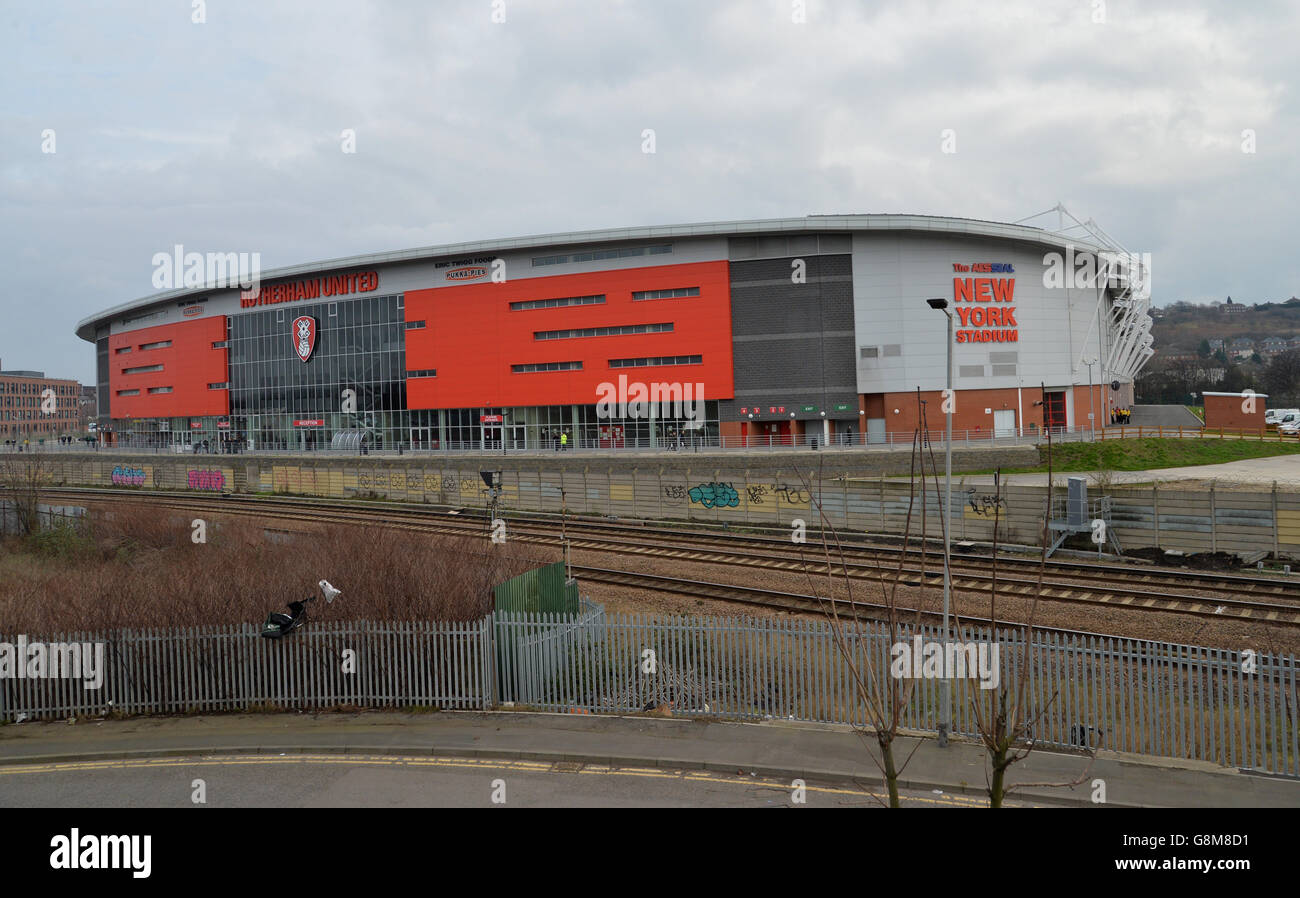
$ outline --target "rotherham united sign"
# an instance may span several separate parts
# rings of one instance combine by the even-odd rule
[[[294,349],[301,361],[305,363],[310,359],[316,346],[317,338],[317,327],[316,320],[309,316],[300,316],[292,321],[292,333]]]
[[[373,270],[337,275],[332,275],[260,287],[254,290],[241,291],[239,305],[243,308],[335,296],[344,296],[356,293],[372,292],[378,288],[378,272]]]

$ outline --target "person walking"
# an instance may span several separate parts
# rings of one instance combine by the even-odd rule
[[[566,451],[569,439],[567,431],[561,433],[560,442],[561,448]]]

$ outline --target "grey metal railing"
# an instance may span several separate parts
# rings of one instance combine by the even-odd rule
[[[828,621],[608,614],[587,602],[578,616],[497,613],[478,621],[459,623],[315,622],[284,640],[261,640],[256,626],[61,634],[47,643],[103,643],[106,660],[102,687],[93,691],[76,679],[0,678],[0,720],[123,713],[164,713],[335,706],[488,708],[505,701],[546,710],[627,713],[668,705],[675,714],[870,725],[870,714],[849,670],[849,657],[881,687],[889,681],[893,645],[881,623],[848,628],[843,652]],[[1044,746],[1086,747],[1202,761],[1300,777],[1297,657],[1112,637],[1042,632],[1026,647],[1022,630],[969,628],[954,638],[964,643],[998,645],[998,680],[1015,690],[1023,678],[1032,739]],[[933,732],[938,722],[939,679],[920,678],[902,711],[904,728]],[[972,679],[957,679],[953,689],[953,731],[976,735],[975,705],[994,696]],[[900,639],[940,640],[936,628],[906,629]]]

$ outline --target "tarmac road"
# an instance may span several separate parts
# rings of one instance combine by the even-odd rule
[[[507,779],[508,802],[701,806],[740,801],[762,806],[787,800],[793,778],[832,789],[883,791],[870,740],[848,727],[776,721],[755,722],[520,712],[369,712],[237,714],[34,722],[0,727],[0,805],[151,806],[190,803],[190,781],[207,779],[210,803],[270,806],[361,802],[481,805],[492,778]],[[1009,774],[1018,801],[1094,808],[1095,783],[1105,783],[1105,804],[1112,806],[1300,808],[1300,780],[1254,774],[1207,763],[1102,751],[1094,763],[1078,753],[1037,749]],[[988,755],[976,741],[958,738],[941,750],[933,739],[899,736],[899,752],[910,759],[902,777],[909,797],[924,804],[945,796],[984,803]],[[809,790],[809,804],[847,802],[853,794]],[[750,794],[761,782],[775,791]]]
[[[200,806],[313,808],[318,807],[608,807],[796,807],[793,783],[748,773],[607,766],[586,763],[395,755],[287,754],[281,755],[226,755],[0,765],[0,807],[93,808],[146,808],[195,806],[200,790],[204,799]],[[883,807],[887,796],[878,788],[806,781],[803,804],[809,807]],[[987,803],[975,797],[912,790],[904,793],[904,807],[983,807]]]

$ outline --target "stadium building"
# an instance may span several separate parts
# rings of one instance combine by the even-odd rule
[[[381,253],[265,271],[251,287],[189,287],[161,292],[104,311],[79,323],[76,334],[96,345],[101,439],[120,445],[206,445],[211,449],[408,448],[549,448],[564,433],[572,446],[718,444],[909,442],[918,422],[918,390],[931,428],[941,432],[949,313],[953,324],[954,432],[972,438],[1063,428],[1105,424],[1112,407],[1131,404],[1133,377],[1150,355],[1148,265],[1137,262],[1090,222],[1082,225],[1058,207],[1061,228],[912,215],[837,215],[564,233]]]

